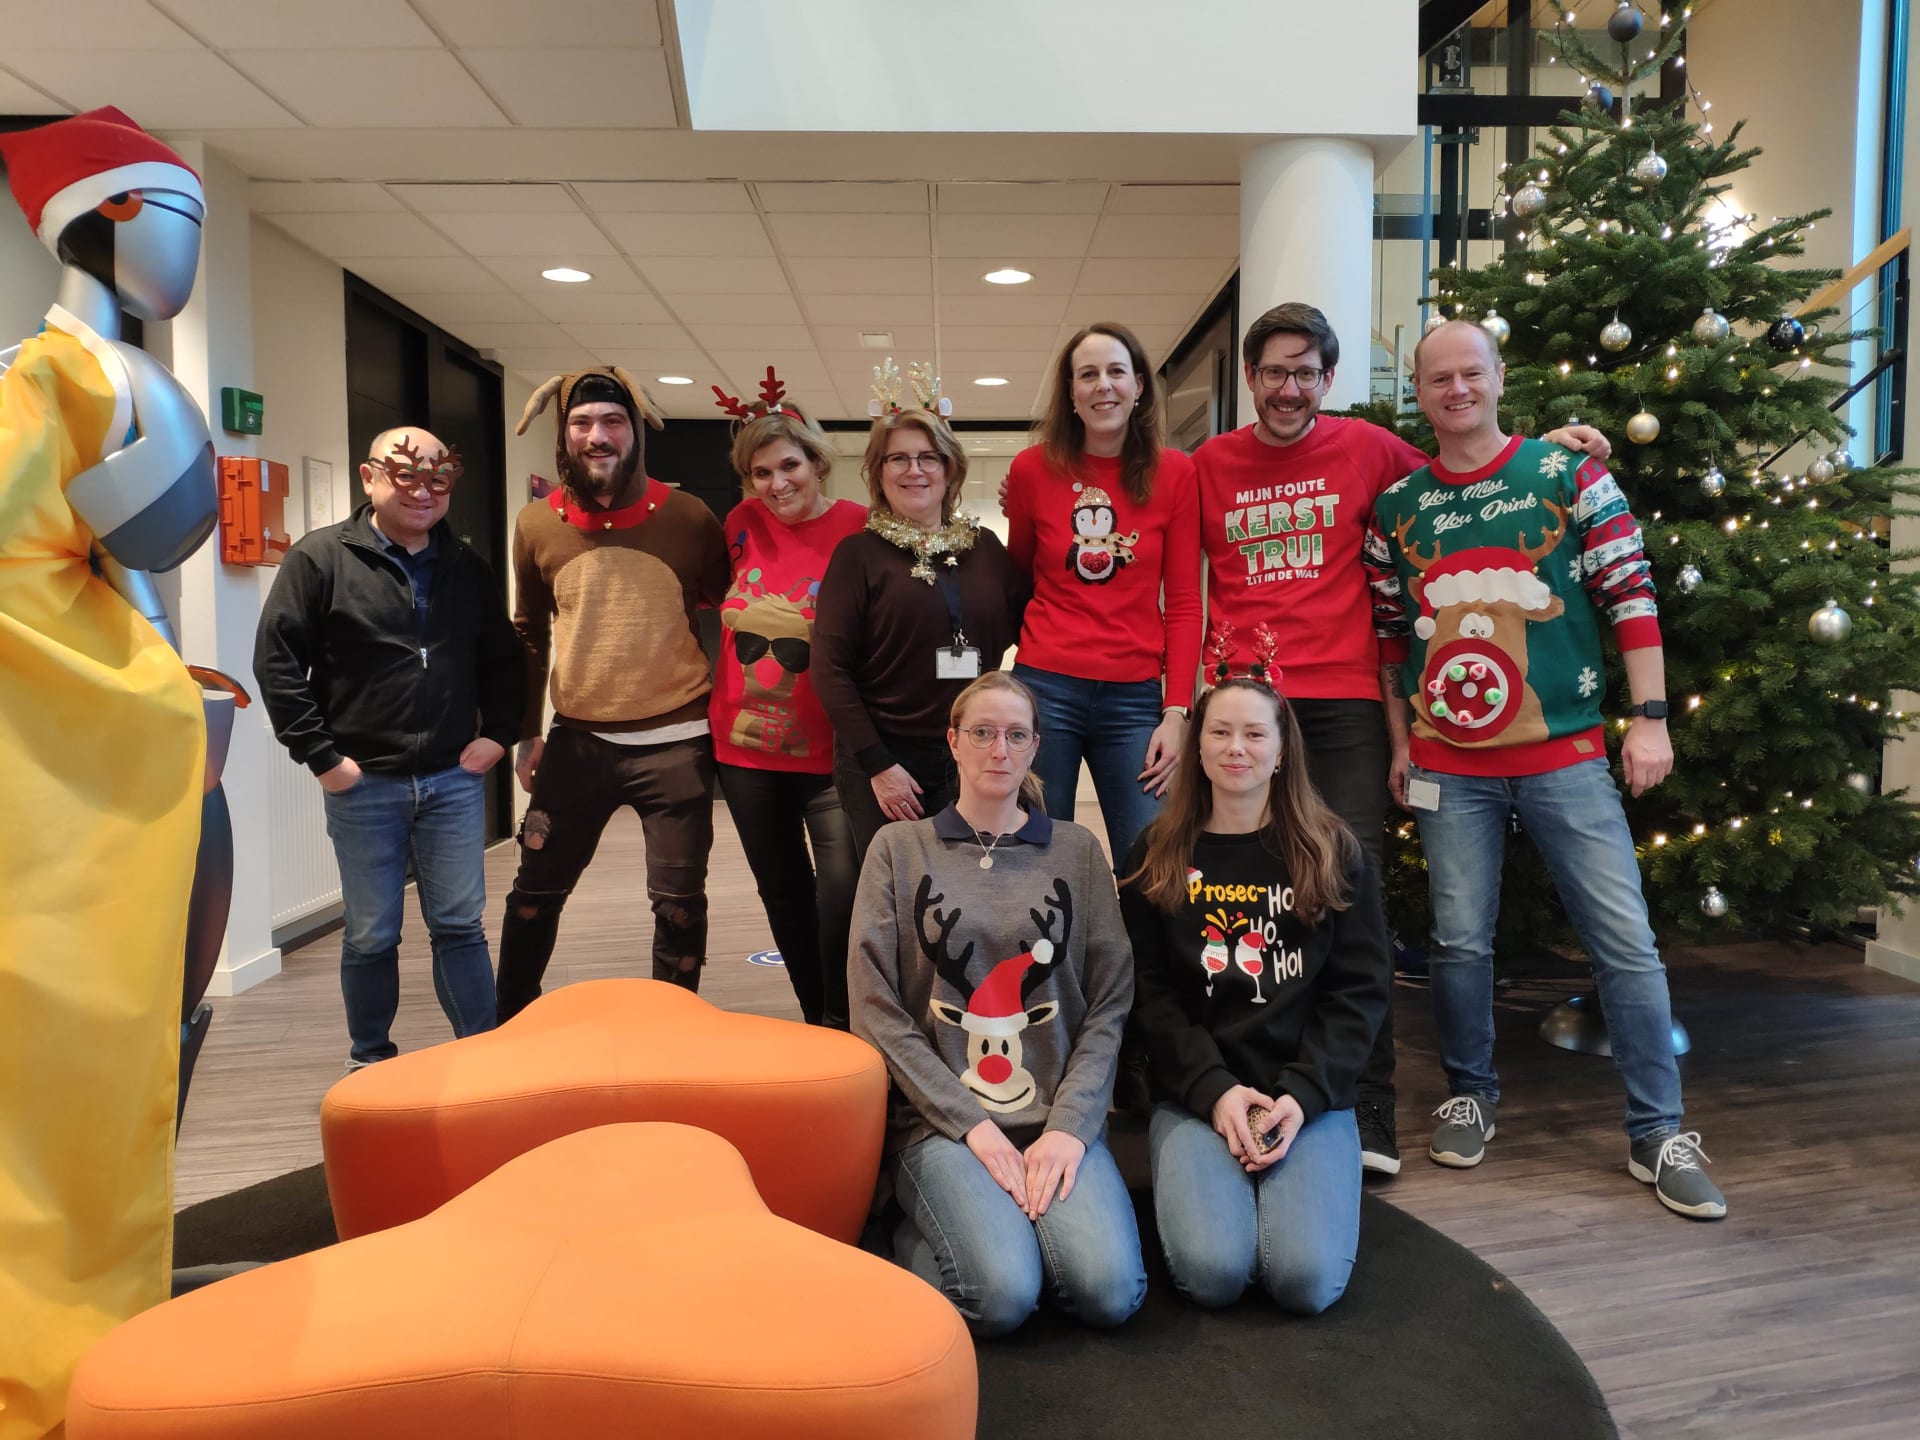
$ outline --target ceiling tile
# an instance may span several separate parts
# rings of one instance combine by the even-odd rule
[[[995,259],[1016,253],[1040,257],[1077,257],[1084,254],[1096,223],[1093,215],[955,214],[942,213],[937,220],[938,247],[942,258],[973,256]]]
[[[639,257],[658,256],[771,256],[773,252],[758,215],[750,214],[604,214],[607,229],[626,253]]]
[[[1172,185],[1118,184],[1107,206],[1107,213],[1217,214],[1238,216],[1240,211],[1239,188],[1233,185]]]
[[[1188,291],[1213,295],[1236,266],[1235,260],[1164,259],[1087,259],[1081,272],[1080,288],[1083,292],[1105,294],[1164,294]]]
[[[649,281],[664,294],[671,296],[686,294],[789,294],[789,285],[778,261],[771,258],[735,257],[716,259],[688,257],[650,257],[638,263]]]
[[[596,349],[622,348],[631,349],[663,348],[682,349],[695,348],[693,340],[681,326],[670,324],[632,324],[588,323],[584,324],[569,324],[566,328],[567,335],[577,343]]]
[[[69,113],[70,108],[12,75],[0,71],[0,114],[20,116],[33,115],[49,115]]]
[[[433,226],[475,257],[495,258],[529,256],[546,258],[548,267],[583,257],[614,257],[617,252],[592,220],[582,214],[524,214],[511,212],[488,214],[464,213],[434,215]]]
[[[629,349],[614,347],[602,351],[608,362],[632,369],[638,375],[657,378],[657,374],[684,374],[696,378],[701,370],[716,370],[706,352],[695,348],[661,348]]]
[[[930,285],[931,267],[926,258],[873,257],[842,257],[794,257],[787,262],[795,285],[806,294],[862,294],[876,291],[900,293],[924,290]]]
[[[588,207],[601,214],[743,213],[753,211],[752,200],[745,186],[734,182],[703,181],[695,182],[640,182],[575,182],[574,188]]]
[[[957,293],[970,295],[1067,294],[1073,290],[1080,266],[1080,257],[1041,258],[1014,256],[996,256],[992,262],[976,258],[943,258],[936,262],[940,288],[943,294]],[[1011,286],[990,283],[983,278],[988,271],[1004,267],[1021,269],[1034,277],[1030,281]]]
[[[459,253],[452,243],[415,215],[400,213],[337,213],[269,214],[261,216],[309,247],[332,258],[453,256]]]
[[[783,255],[841,257],[850,255],[919,256],[930,254],[928,217],[923,214],[821,214],[769,214],[768,223]]]
[[[460,324],[499,322],[538,322],[542,315],[527,298],[503,291],[442,294],[424,295],[408,303],[429,319],[447,328]]]
[[[929,188],[925,183],[878,182],[759,182],[753,186],[763,208],[769,212],[908,213],[925,214],[929,205]]]
[[[500,279],[477,262],[462,256],[455,255],[433,258],[378,258],[353,260],[346,268],[395,298],[405,300],[408,295],[478,292],[502,287]]]
[[[940,331],[943,350],[970,351],[1003,348],[1051,353],[1057,341],[1060,327],[1052,325],[1009,326],[944,323]]]
[[[1185,295],[1105,295],[1081,294],[1072,301],[1072,314],[1094,318],[1107,318],[1134,328],[1156,325],[1185,325],[1212,297],[1210,291],[1200,291]]]
[[[80,110],[113,104],[153,130],[191,130],[297,127],[301,121],[217,55],[204,50],[169,51],[163,59],[152,51],[81,49],[39,51],[9,48],[5,52],[6,65],[33,85]],[[39,33],[30,23],[28,33]]]
[[[940,309],[941,324],[984,325],[1057,325],[1067,316],[1068,296],[1036,294],[1030,295],[968,296],[942,299]]]
[[[574,342],[574,337],[550,321],[535,320],[531,322],[493,322],[477,321],[463,322],[460,334],[469,343],[478,347],[500,350],[510,349],[517,350],[550,347],[562,347]]]
[[[228,55],[237,66],[317,127],[357,128],[373,123],[383,128],[449,128],[501,126],[510,123],[448,51],[306,48],[295,50],[235,50]]]
[[[796,385],[802,376],[815,385],[829,377],[816,351],[810,348],[768,349],[755,348],[746,351],[714,352],[713,359],[728,374],[746,385],[756,385],[764,377],[767,366],[772,365],[780,375],[792,377]]]
[[[98,53],[104,38],[111,37],[112,46],[129,50],[200,50],[200,41],[144,0],[66,0],[54,5],[45,0],[0,0],[0,32],[13,41],[31,40],[33,47]],[[11,65],[18,52],[8,49],[7,60]]]
[[[379,184],[335,182],[275,182],[255,181],[250,183],[248,191],[249,208],[257,214],[400,212],[402,206]]]
[[[625,260],[618,257],[580,257],[580,267],[592,274],[591,282],[573,283],[549,281],[542,276],[541,270],[567,263],[567,256],[549,257],[491,257],[479,262],[491,273],[517,291],[531,295],[565,293],[570,295],[639,293],[647,291],[646,285],[631,269]]]
[[[834,359],[847,361],[862,360],[869,365],[879,363],[886,352],[873,350],[859,343],[860,328],[848,325],[830,326],[815,324],[813,330],[816,342],[824,354]],[[929,325],[891,325],[882,327],[892,338],[891,349],[897,354],[931,354],[935,347],[934,328]]]
[[[756,347],[791,350],[814,347],[813,333],[803,324],[759,324],[753,325],[691,324],[687,326],[697,342],[711,352],[724,350],[741,353]]]
[[[1202,214],[1198,215],[1108,215],[1101,218],[1088,251],[1090,256],[1105,258],[1199,257],[1234,257],[1240,253],[1240,221],[1237,215]]]
[[[933,318],[933,303],[930,297],[922,295],[808,296],[805,307],[814,325],[851,325],[863,330],[889,330],[899,325],[931,325]]]
[[[958,350],[943,346],[940,360],[953,384],[961,380],[969,382],[977,375],[1039,374],[1053,359],[1046,349],[998,349],[980,352]]]
[[[167,0],[170,13],[213,48],[226,50],[325,47],[348,35],[361,44],[392,48],[440,48],[441,41],[404,0],[329,0],[324,6],[308,0]]]
[[[938,207],[941,213],[1003,213],[1058,214],[1099,213],[1109,188],[1103,182],[984,183],[942,183],[937,188]]]
[[[551,285],[548,292],[527,296],[527,303],[541,314],[555,321],[569,324],[608,323],[612,324],[671,323],[668,311],[654,295],[643,293],[592,293],[591,287]]]
[[[495,357],[503,366],[528,375],[546,377],[576,369],[589,360],[602,361],[603,357],[595,356],[585,347],[575,346],[500,351]]]
[[[415,5],[453,46],[537,46],[550,44],[556,36],[556,12],[518,0],[414,0]],[[654,0],[570,0],[563,13],[568,34],[591,37],[609,46],[660,46],[663,39]]]
[[[677,125],[664,50],[610,47],[599,48],[462,48],[458,54],[500,106],[521,126],[537,128],[671,128]]]
[[[388,182],[387,188],[391,195],[415,210],[430,214],[494,213],[579,213],[579,208],[565,187],[558,183],[422,183]]]
[[[692,325],[751,326],[798,325],[803,323],[799,307],[790,295],[724,294],[702,294],[677,296],[671,302],[675,312],[683,322]]]

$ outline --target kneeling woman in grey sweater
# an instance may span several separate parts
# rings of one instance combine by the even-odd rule
[[[1116,1326],[1137,1310],[1147,1286],[1133,1209],[1103,1137],[1121,1034],[1132,997],[1132,964],[1108,864],[1090,831],[1046,818],[1030,769],[1038,737],[1032,694],[1011,676],[993,671],[973,683],[955,700],[947,739],[958,770],[958,801],[931,818],[883,827],[867,856],[857,894],[849,972],[852,1029],[882,1052],[893,1080],[887,1160],[905,1217],[895,1235],[896,1258],[950,1297],[978,1337],[1008,1334],[1034,1312],[1042,1295],[1091,1325]]]

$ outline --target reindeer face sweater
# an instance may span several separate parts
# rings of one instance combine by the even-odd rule
[[[1033,813],[1015,835],[979,838],[951,806],[932,819],[883,826],[868,853],[857,894],[848,969],[852,1029],[882,1053],[895,1084],[887,1136],[890,1153],[937,1134],[957,1142],[983,1120],[993,1120],[1023,1148],[1047,1129],[1064,1130],[1090,1146],[1101,1136],[1110,1102],[1120,1038],[1133,995],[1132,963],[1110,869],[1090,831]],[[992,842],[992,868],[980,868],[988,842]]]

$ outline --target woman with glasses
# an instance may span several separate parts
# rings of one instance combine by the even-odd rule
[[[1009,553],[1032,576],[1033,600],[1026,611],[1014,673],[1035,693],[1048,740],[1035,763],[1054,818],[1073,819],[1082,760],[1090,770],[1113,856],[1120,859],[1156,812],[1182,745],[1199,659],[1201,622],[1200,553],[1193,465],[1184,453],[1162,448],[1155,382],[1139,341],[1123,326],[1099,322],[1078,332],[1060,352],[1047,407],[1035,430],[1040,442],[1021,452],[1010,467],[1005,494]]]
[[[945,738],[950,704],[968,682],[995,668],[1017,636],[1027,582],[996,537],[959,512],[967,458],[943,417],[927,408],[906,408],[883,413],[874,423],[862,465],[872,504],[866,529],[837,548],[822,585],[814,631],[815,686],[834,729],[834,779],[862,856],[883,824],[936,814],[953,800],[952,762]]]
[[[1136,1311],[1147,1289],[1134,1211],[1103,1134],[1132,986],[1131,964],[1108,865],[1090,831],[1048,818],[1031,765],[1038,737],[1033,696],[1018,680],[997,671],[968,684],[951,705],[946,743],[958,774],[957,799],[927,820],[884,828],[869,851],[860,881],[849,975],[853,1030],[883,1053],[892,1077],[886,1166],[901,1213],[891,1237],[895,1259],[949,1296],[977,1337],[1013,1331],[1046,1298],[1090,1325],[1117,1326]]]
[[[845,951],[858,863],[850,828],[832,780],[832,730],[812,684],[813,628],[822,581],[837,545],[866,524],[867,507],[823,494],[833,455],[824,434],[796,411],[777,409],[748,420],[735,435],[730,456],[746,495],[724,521],[733,579],[719,614],[723,631],[709,713],[718,776],[787,974],[807,1023],[847,1028]]]
[[[1264,678],[1267,664],[1257,661],[1247,677],[1227,678],[1202,696],[1166,805],[1122,865],[1120,902],[1135,961],[1135,1029],[1146,1041],[1155,1098],[1149,1140],[1157,1224],[1171,1277],[1186,1297],[1208,1308],[1232,1304],[1252,1282],[1291,1314],[1317,1315],[1342,1295],[1357,1252],[1362,1165],[1354,1092],[1388,1003],[1390,972],[1377,876],[1371,862],[1308,780],[1300,729],[1290,704]]]

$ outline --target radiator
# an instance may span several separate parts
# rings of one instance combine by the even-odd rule
[[[268,807],[270,826],[270,893],[273,926],[276,931],[340,900],[341,890],[337,866],[326,828],[323,793],[309,770],[279,751],[268,764]]]

